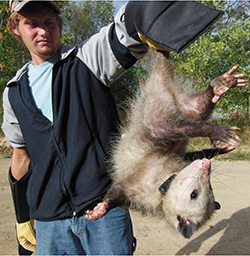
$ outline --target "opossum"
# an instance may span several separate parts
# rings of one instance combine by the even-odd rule
[[[221,96],[228,88],[240,86],[237,79],[244,76],[233,76],[232,74],[237,68],[213,80],[205,91],[201,93],[187,93],[186,85],[181,81],[175,79],[170,63],[162,54],[158,53],[149,76],[140,83],[140,91],[131,105],[131,114],[129,126],[121,128],[123,135],[116,144],[112,153],[113,159],[113,167],[110,174],[113,180],[113,184],[102,202],[97,205],[93,210],[86,211],[85,218],[93,221],[102,217],[111,209],[115,207],[122,207],[129,208],[166,219],[172,225],[178,229],[182,236],[189,239],[196,229],[206,222],[220,206],[215,200],[210,182],[211,164],[210,159],[216,154],[230,152],[236,145],[240,137],[230,132],[238,128],[232,127],[221,127],[205,122],[211,114],[218,99],[215,95],[216,91],[223,89],[223,93],[216,93]],[[186,150],[189,138],[194,137],[209,137],[213,146],[217,146],[220,142],[227,143],[224,147],[188,153]]]

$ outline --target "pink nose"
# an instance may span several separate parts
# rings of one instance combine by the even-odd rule
[[[203,158],[202,161],[203,168],[210,168],[211,164],[211,161],[209,159],[205,158]]]

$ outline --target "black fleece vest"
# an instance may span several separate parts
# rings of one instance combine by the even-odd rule
[[[110,185],[111,181],[107,173],[109,167],[108,160],[111,139],[118,135],[118,117],[114,100],[108,88],[102,84],[80,60],[72,52],[67,58],[56,63],[53,70],[53,86],[52,90],[54,123],[52,123],[44,116],[35,105],[28,83],[28,79],[26,73],[16,82],[9,85],[9,100],[20,125],[28,151],[31,157],[31,167],[33,171],[28,187],[27,197],[30,209],[30,215],[31,219],[48,220],[66,218],[71,217],[76,214],[80,214],[92,205],[102,199]]]

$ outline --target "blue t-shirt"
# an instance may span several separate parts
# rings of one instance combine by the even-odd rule
[[[32,94],[37,107],[42,113],[45,116],[52,122],[53,122],[52,99],[52,72],[54,64],[56,63],[59,58],[60,54],[58,54],[48,61],[36,66],[34,66],[31,62],[28,66],[28,75],[29,85],[31,89]]]

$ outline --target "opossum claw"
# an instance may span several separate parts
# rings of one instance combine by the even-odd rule
[[[216,140],[211,142],[211,146],[213,149],[218,148],[219,148],[218,145],[222,142],[220,140]]]
[[[218,149],[220,152],[220,154],[227,153],[235,149],[235,148],[238,144],[238,142],[232,139],[226,139],[228,140],[224,140],[218,141],[220,140],[214,141],[211,143],[211,148],[214,149]],[[220,143],[227,143],[222,146],[219,146]]]
[[[240,128],[236,127],[229,127],[229,130],[237,131],[242,130]]]
[[[220,154],[224,154],[232,151],[235,149],[235,146],[233,146],[223,145],[222,147],[218,147],[219,152]]]
[[[214,131],[211,135],[210,137],[211,143],[212,148],[219,148],[219,144],[221,143],[225,143],[226,145],[230,147],[233,146],[233,147],[237,146],[240,139],[238,135],[231,133],[231,131],[236,131],[241,130],[237,127],[217,127],[219,130]]]

